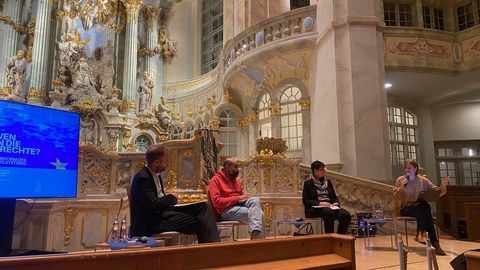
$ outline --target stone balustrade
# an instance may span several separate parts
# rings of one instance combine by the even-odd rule
[[[241,58],[243,55],[267,45],[289,37],[301,35],[308,32],[316,31],[315,25],[316,13],[316,5],[306,7],[283,13],[281,16],[278,16],[265,20],[258,24],[249,28],[236,36],[231,40],[226,43],[224,51],[224,65],[226,69],[235,61]]]

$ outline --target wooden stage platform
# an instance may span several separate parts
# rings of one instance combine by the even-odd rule
[[[91,270],[99,269],[104,270],[110,269],[119,270],[142,270],[205,269],[319,269],[356,269],[355,260],[355,237],[332,234],[319,235],[233,242],[184,246],[153,248],[148,248],[113,251],[108,250],[93,252],[79,252],[41,256],[11,257],[0,259],[0,269],[21,270]]]

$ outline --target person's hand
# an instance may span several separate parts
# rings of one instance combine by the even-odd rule
[[[443,177],[441,185],[445,186],[448,185],[448,184],[450,180],[450,176],[448,176],[444,178]]]
[[[246,200],[247,200],[251,197],[249,196],[244,194],[242,195],[241,195],[237,198],[239,198],[239,201]]]
[[[168,193],[174,196],[178,199],[178,193],[174,192],[172,193]]]
[[[339,206],[339,204],[340,203],[336,202],[331,205],[333,206]]]
[[[321,202],[320,201],[319,206],[323,206],[330,207],[331,205],[331,203],[327,202]]]
[[[407,177],[403,177],[403,179],[401,181],[401,188],[404,188],[406,184],[408,184],[409,181]]]

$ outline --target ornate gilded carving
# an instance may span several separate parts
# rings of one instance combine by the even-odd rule
[[[228,89],[226,92],[225,90],[224,97],[225,101],[229,102],[232,98],[232,97],[229,92]]]
[[[237,123],[237,127],[241,129],[242,128],[247,127],[249,123],[248,119],[244,119],[242,120],[238,120]]]
[[[74,229],[75,219],[78,213],[78,209],[70,207],[64,211],[64,234],[65,232],[64,241],[64,246],[66,246],[70,245],[71,235],[71,234]]]
[[[21,34],[26,34],[26,27],[19,23],[15,23],[9,16],[0,16],[0,21],[1,21],[6,24],[12,26],[12,28]]]
[[[211,120],[209,126],[210,129],[213,130],[218,130],[220,122],[219,120],[213,119],[215,120]]]
[[[262,209],[264,213],[266,230],[268,231],[272,230],[271,229],[272,214],[273,206],[269,203],[263,203],[262,205]]]
[[[159,8],[147,7],[144,9],[144,13],[148,26],[148,28],[153,31],[155,26],[156,26],[156,21],[160,15],[161,11],[161,9]]]
[[[190,118],[192,118],[193,114],[193,111],[191,107],[189,107],[187,111],[187,116]]]
[[[183,152],[183,156],[186,158],[192,158],[193,156],[193,149],[185,149]]]
[[[137,117],[137,122],[139,127],[143,130],[147,130],[148,129],[154,125],[158,123],[156,119],[156,118],[143,117],[139,117],[138,119]]]
[[[0,96],[5,97],[9,96],[12,92],[12,89],[8,87],[4,87],[0,89]]]
[[[304,100],[300,100],[299,103],[299,104],[301,108],[301,110],[308,110],[310,107],[310,101],[305,99]]]
[[[286,141],[281,138],[277,138],[271,137],[269,138],[265,137],[261,137],[256,140],[256,151],[261,155],[261,151],[265,152],[265,150],[271,150],[273,154],[274,155],[279,154],[284,155],[288,148],[286,144]]]
[[[246,117],[248,117],[248,121],[250,122],[254,122],[258,121],[258,114],[256,112],[252,112]]]
[[[121,108],[121,110],[131,110],[135,111],[136,107],[135,101],[128,101],[124,100],[122,103]]]
[[[166,180],[166,187],[165,189],[167,193],[171,193],[176,191],[177,189],[177,176],[175,172],[171,170],[170,169],[168,176]]]
[[[215,70],[215,71],[209,74],[209,76],[203,78],[196,81],[186,83],[182,84],[178,84],[166,86],[163,86],[162,89],[165,92],[179,91],[191,89],[196,89],[210,81],[215,80],[218,74],[218,70]]]
[[[138,55],[143,56],[154,57],[152,56],[161,55],[162,53],[162,48],[158,46],[156,47],[151,49],[145,48],[139,48],[138,53]]]
[[[158,42],[160,45],[162,52],[162,57],[165,62],[170,63],[175,56],[177,56],[177,42],[174,40],[170,38],[170,34],[168,30],[165,26],[160,26],[158,32]]]
[[[265,186],[270,186],[271,182],[271,169],[274,165],[273,155],[273,151],[268,149],[264,149],[266,150],[261,150],[259,154],[261,158],[259,162],[260,167],[262,167],[264,171],[264,182]]]
[[[38,90],[34,87],[30,87],[27,97],[27,99],[36,99],[44,101],[46,100],[46,90],[44,89]]]
[[[93,116],[98,111],[102,109],[101,107],[94,103],[92,99],[88,98],[87,98],[80,102],[76,102],[72,103],[72,109],[77,112],[87,117]]]
[[[271,106],[267,109],[269,110],[271,115],[273,116],[274,115],[279,115],[281,112],[282,108],[278,106]]]
[[[127,21],[127,22],[132,20],[131,15],[134,15],[133,21],[138,22],[138,19],[139,11],[143,5],[143,2],[140,0],[121,0],[121,1],[124,5],[126,9]]]

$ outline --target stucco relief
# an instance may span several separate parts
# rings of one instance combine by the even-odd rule
[[[480,38],[475,39],[477,40],[471,40],[469,43],[470,46],[467,47],[466,54],[467,54],[473,58],[478,58],[480,55]]]
[[[388,45],[388,51],[394,54],[401,55],[413,55],[415,58],[425,60],[431,59],[432,57],[439,58],[447,58],[451,56],[451,49],[447,46],[432,43],[428,38],[416,38],[412,41],[394,41]]]

